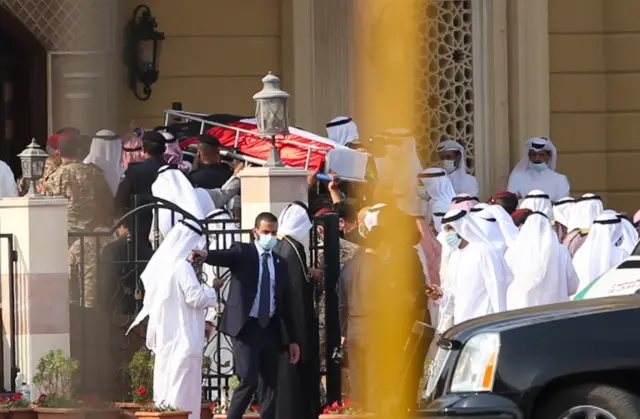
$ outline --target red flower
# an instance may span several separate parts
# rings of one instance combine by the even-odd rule
[[[323,411],[323,415],[324,414],[326,415],[331,414],[331,409],[329,407],[325,407]]]
[[[22,399],[22,394],[20,393],[14,393],[12,397],[13,401],[18,401]]]
[[[340,407],[339,403],[337,401],[333,401],[335,402],[331,405],[331,409],[339,409]]]
[[[255,412],[259,412],[260,408],[260,405],[256,404],[251,406],[251,411]]]
[[[210,410],[213,412],[217,407],[216,403],[211,403],[210,406]]]
[[[141,386],[136,391],[138,395],[143,397],[147,395],[147,391],[146,388]]]
[[[11,400],[9,397],[2,397],[4,398],[0,399],[0,404],[6,404],[12,401]]]
[[[47,397],[47,395],[45,394],[41,394],[38,398],[38,402],[40,402],[44,401]]]
[[[351,401],[349,397],[345,397],[344,402],[343,400],[343,405],[345,408],[349,408],[351,405]]]

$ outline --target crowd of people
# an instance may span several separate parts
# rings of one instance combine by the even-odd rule
[[[351,187],[332,172],[326,185],[317,179],[318,171],[309,175],[309,203],[293,202],[278,215],[262,212],[255,220],[252,243],[221,244],[214,238],[207,243],[201,221],[222,210],[224,220],[240,219],[240,164],[233,167],[220,158],[220,141],[208,134],[199,135],[195,162],[186,161],[176,139],[164,129],[144,131],[134,127],[124,140],[110,130],[98,131],[85,151],[78,130],[71,128],[60,129],[48,141],[49,158],[43,179],[35,186],[46,195],[67,197],[70,232],[109,231],[115,220],[158,197],[185,212],[189,217],[167,211],[140,211],[135,231],[126,220],[118,225],[118,237],[134,234],[141,254],[149,257],[141,277],[145,293],[142,307],[131,328],[148,318],[145,344],[155,353],[154,400],[192,411],[192,419],[199,417],[202,376],[202,361],[207,308],[219,305],[219,282],[213,287],[201,284],[195,271],[200,265],[222,267],[230,272],[229,287],[220,324],[208,324],[232,339],[234,371],[241,381],[233,396],[227,417],[240,419],[257,393],[263,418],[317,417],[321,411],[322,371],[328,362],[341,362],[345,370],[343,392],[369,412],[388,402],[379,394],[393,394],[398,383],[379,379],[385,372],[402,370],[400,354],[416,320],[432,325],[440,332],[467,320],[504,311],[565,301],[627,257],[637,245],[640,212],[632,218],[613,210],[605,210],[601,198],[591,193],[572,199],[568,178],[556,171],[558,154],[550,139],[537,136],[526,141],[522,159],[514,168],[505,189],[481,203],[478,181],[468,170],[464,146],[453,140],[442,141],[437,148],[440,164],[424,169],[416,152],[415,141],[408,130],[391,129],[369,141],[361,141],[354,121],[341,116],[327,124],[328,139],[372,154],[367,183]],[[313,219],[331,212],[339,214],[340,277],[336,291],[342,348],[348,361],[325,352],[324,298],[324,270],[309,266],[308,239],[314,227],[320,244],[325,232]],[[84,268],[84,305],[93,305],[97,289],[95,269]],[[69,239],[70,264],[79,265],[81,259],[76,239]],[[2,187],[3,197],[26,193],[28,185],[19,180],[16,188]],[[417,390],[419,370],[404,380]],[[318,266],[325,265],[321,251]]]

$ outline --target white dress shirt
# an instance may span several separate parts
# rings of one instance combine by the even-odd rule
[[[270,256],[268,259],[268,265],[270,281],[270,317],[273,317],[275,310],[275,273],[274,256],[271,251],[267,251],[260,246],[257,241],[254,244],[257,250],[258,256],[258,264],[259,270],[258,275],[257,292],[249,316],[258,319],[260,296],[262,275],[263,271],[263,265],[262,258],[264,253],[268,253]]]

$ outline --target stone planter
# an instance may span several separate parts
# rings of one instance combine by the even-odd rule
[[[243,419],[254,419],[259,418],[259,413],[255,412],[257,413],[246,413],[243,415]],[[215,414],[214,416],[213,414],[213,419],[225,419],[227,418],[226,414]]]
[[[374,414],[361,413],[359,414],[323,414],[319,415],[319,419],[374,419]]]
[[[116,402],[114,406],[120,410],[119,415],[120,419],[132,419],[135,417],[135,413],[139,411],[144,404],[140,403],[128,402]]]
[[[0,409],[0,419],[8,419],[9,417],[9,409]]]
[[[11,419],[36,419],[37,417],[37,413],[31,408],[10,408],[8,418]]]
[[[119,409],[111,408],[52,408],[36,407],[32,410],[37,414],[37,419],[119,419],[120,412]]]
[[[138,411],[135,414],[136,417],[142,419],[159,419],[157,418],[166,419],[187,419],[191,413],[190,411],[163,412]]]

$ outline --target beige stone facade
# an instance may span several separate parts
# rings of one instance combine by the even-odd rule
[[[104,127],[126,130],[132,118],[146,128],[163,123],[163,110],[178,100],[189,112],[254,114],[253,94],[261,88],[259,80],[269,70],[281,76],[283,87],[292,94],[291,113],[293,124],[323,134],[325,122],[337,115],[351,115],[363,121],[362,136],[376,134],[367,119],[367,98],[376,92],[358,90],[359,67],[372,53],[358,49],[356,33],[376,31],[376,17],[368,27],[359,26],[358,19],[371,4],[365,0],[184,0],[150,0],[146,2],[166,36],[160,58],[160,77],[148,102],[138,101],[128,89],[121,55],[123,28],[139,2],[132,0],[0,0],[0,69],[16,57],[28,64],[26,73],[3,95],[21,97],[28,93],[30,100],[12,104],[15,121],[8,121],[14,138],[0,148],[3,155],[15,155],[33,134],[43,141],[48,131],[66,125],[76,125],[88,133]],[[633,49],[640,40],[640,25],[633,17],[639,6],[634,0],[527,0],[407,0],[419,5],[420,33],[425,46],[419,58],[418,145],[424,161],[431,159],[434,144],[441,138],[461,139],[471,152],[470,161],[484,194],[504,188],[511,168],[521,157],[521,145],[528,136],[549,135],[560,150],[559,170],[569,176],[574,194],[594,191],[605,197],[607,206],[630,211],[640,206],[640,188],[634,185],[634,162],[640,147],[634,140],[635,129],[640,126],[640,63]],[[382,17],[389,7],[384,0],[376,0]],[[41,49],[24,39],[30,33]],[[45,78],[36,78],[39,67]],[[16,46],[12,52],[2,45]]]
[[[640,60],[636,52],[640,45],[640,23],[635,17],[640,10],[640,3],[632,0],[549,0],[549,28],[551,95],[551,133],[560,151],[560,167],[570,176],[573,192],[596,191],[604,196],[608,207],[634,211],[640,207],[640,186],[637,181],[640,171],[640,144],[637,139],[640,128]]]

